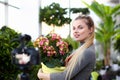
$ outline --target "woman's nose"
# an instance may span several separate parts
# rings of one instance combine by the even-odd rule
[[[78,32],[78,29],[74,29],[74,32]]]

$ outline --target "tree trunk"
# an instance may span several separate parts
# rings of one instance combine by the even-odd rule
[[[104,65],[106,66],[110,66],[110,49],[107,49],[107,52],[105,56],[104,57]]]
[[[110,41],[106,41],[104,44],[104,66],[110,66]]]

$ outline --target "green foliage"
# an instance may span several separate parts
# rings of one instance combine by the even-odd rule
[[[90,12],[88,8],[72,8],[71,7],[70,12],[75,13],[80,13],[81,12],[83,14],[89,14]]]
[[[92,11],[94,11],[95,14],[99,17],[100,17],[100,18],[102,21],[103,22],[98,25],[100,26],[96,28],[96,39],[100,42],[105,43],[105,45],[108,44],[107,47],[108,49],[110,45],[111,36],[112,37],[113,36],[120,31],[120,29],[118,30],[119,29],[115,29],[116,22],[115,24],[116,21],[114,21],[113,16],[118,14],[118,13],[120,9],[120,5],[116,5],[115,7],[105,6],[107,5],[99,4],[98,2],[94,1],[91,5],[88,5],[88,4],[84,2]]]
[[[99,17],[101,17],[99,18],[103,20],[103,22],[106,21],[106,17],[111,17],[111,15],[115,15],[119,13],[120,11],[119,12],[120,6],[119,4],[113,7],[107,6],[103,4],[100,4],[96,1],[95,1],[90,5],[83,1],[84,4],[93,11],[94,11],[95,14]]]
[[[11,51],[16,48],[18,47],[19,43],[18,41],[11,41],[15,38],[18,38],[21,34],[22,33],[18,33],[14,30],[6,26],[3,26],[0,30],[0,60],[1,58],[0,65],[0,80],[15,80],[17,79],[17,75],[20,74],[21,74],[21,69],[20,71],[19,67],[14,64],[11,63]],[[41,66],[39,65],[35,65],[37,66],[32,66],[30,72],[29,70],[30,75],[30,79],[33,80],[37,80],[37,74],[38,70]],[[30,42],[29,41],[28,46],[33,46],[32,42]]]
[[[64,16],[68,13],[67,12],[66,9],[68,8],[64,8],[60,7],[61,6],[57,3],[54,3],[50,4],[50,5],[43,8],[44,9],[40,8],[40,16],[39,14],[40,18],[39,16],[39,22],[44,22],[48,24],[48,25],[61,26],[65,24],[69,24],[71,21],[71,19],[67,17]]]
[[[43,8],[40,8],[40,12],[39,17],[40,15],[39,20],[39,22],[44,22],[48,24],[49,25],[61,26],[65,24],[69,24],[71,21],[72,20],[68,17],[65,17],[65,16],[67,13],[67,8],[65,8],[59,7],[61,6],[57,3],[54,3],[50,4],[50,5]],[[74,13],[78,13],[82,12],[84,14],[88,14],[89,12],[88,8],[72,8],[71,7],[70,12]]]
[[[0,68],[0,80],[14,80],[17,75],[19,71],[15,65],[11,64],[11,53],[12,49],[16,47],[19,43],[15,41],[13,42],[11,42],[12,39],[18,37],[19,35],[20,34],[14,31],[15,30],[8,28],[10,27],[3,26],[0,30],[0,60],[1,58],[0,65],[1,65]]]
[[[41,68],[41,65],[34,65],[33,67],[32,65],[31,71],[30,69],[29,74],[30,80],[38,80],[37,74],[39,69]]]
[[[96,60],[95,70],[98,71],[104,66],[103,60],[98,60],[97,62]]]
[[[120,34],[118,34],[115,38],[114,48],[119,51],[117,52],[120,52]]]
[[[70,34],[66,39],[66,41],[70,43],[73,49],[77,49],[80,45],[80,43],[75,41],[73,38],[71,38]]]
[[[117,34],[115,33],[119,33],[120,29],[115,29],[116,25],[116,21],[114,20],[117,16],[118,14],[119,16],[120,10],[120,4],[117,5],[113,7],[104,5],[105,4],[99,4],[99,3],[95,1],[90,5],[83,1],[84,4],[89,8],[100,18],[102,22],[100,24],[99,22],[99,27],[96,28],[96,39],[100,42],[101,42],[102,45],[103,43],[104,55],[105,61],[105,65],[108,64],[106,65],[110,65],[109,62],[108,58],[107,57],[107,56],[111,57],[110,56],[109,49],[110,51],[111,38]]]

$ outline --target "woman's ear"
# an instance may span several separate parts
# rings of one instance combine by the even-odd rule
[[[94,28],[92,26],[90,29],[90,33],[89,33],[90,35],[93,31],[94,33]]]

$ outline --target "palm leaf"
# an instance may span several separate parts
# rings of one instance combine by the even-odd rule
[[[99,42],[103,42],[104,41],[103,37],[104,39],[103,35],[104,37],[103,33],[101,33],[98,31],[94,33],[96,34],[95,37]]]
[[[116,17],[118,15],[120,15],[120,11],[116,13],[115,12],[114,17]]]
[[[104,10],[106,15],[107,15],[111,13],[111,7],[109,6],[104,6]]]
[[[83,1],[82,1],[86,6],[96,13],[96,15],[97,15],[101,18],[103,17],[103,13],[105,13],[100,10],[102,10],[102,6],[101,6],[96,2],[94,2],[90,5]]]
[[[120,34],[120,29],[116,29],[114,32],[114,34]]]
[[[112,7],[111,14],[112,15],[118,11],[119,9],[120,11],[120,4],[118,5],[116,5],[113,9]]]
[[[104,28],[106,32],[113,32],[114,30],[114,22],[111,16],[106,17],[106,20],[104,22]]]
[[[103,39],[104,33],[104,29],[100,27],[96,28],[96,30],[95,35],[96,33],[95,37],[99,42],[103,42],[105,40]]]

